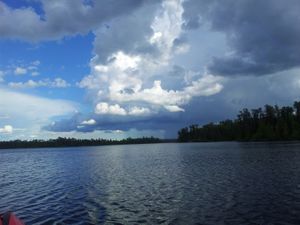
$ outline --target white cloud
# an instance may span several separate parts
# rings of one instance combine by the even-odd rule
[[[34,88],[43,86],[47,86],[47,83],[43,81],[37,81],[29,80],[26,82],[9,82],[8,85],[13,88]]]
[[[104,114],[121,115],[125,115],[127,114],[126,110],[119,106],[118,104],[110,105],[108,103],[104,102],[101,102],[97,104],[95,108],[95,113],[98,114]]]
[[[60,78],[57,78],[52,81],[48,79],[36,81],[32,80],[31,79],[25,82],[9,82],[8,85],[13,88],[29,88],[46,87],[61,88],[65,88],[70,86],[71,85],[64,80]]]
[[[223,80],[223,78],[221,77],[210,75],[205,74],[205,75],[195,81],[192,81],[192,84],[189,86],[185,87],[184,92],[187,93],[192,96],[208,96],[213,95],[218,93],[222,90],[223,86],[221,83]]]
[[[123,51],[118,51],[118,52],[114,54],[108,59],[109,61],[113,60],[113,66],[122,71],[129,70],[127,69],[131,69],[133,70],[137,68],[138,64],[141,60],[140,56],[130,55],[128,55],[122,52]],[[95,69],[98,69],[100,73],[106,71],[104,70],[103,69],[106,67],[102,66],[102,71],[100,70],[99,66]],[[107,72],[109,70],[107,69],[106,69]]]
[[[150,110],[148,108],[135,106],[131,107],[127,110],[123,108],[118,104],[109,105],[109,104],[105,102],[101,102],[97,104],[95,108],[95,113],[98,114],[107,114],[116,115],[127,116],[125,115],[134,116],[142,116],[150,114]]]
[[[38,76],[39,74],[39,72],[35,71],[34,71],[30,74],[33,76]]]
[[[61,78],[54,78],[56,79],[52,82],[50,82],[50,86],[52,87],[61,88],[69,87],[70,85],[70,84],[66,82],[66,81]]]
[[[172,112],[184,112],[185,110],[176,105],[167,105],[163,106],[169,111]]]
[[[127,83],[121,84],[125,80],[131,79],[139,83],[137,87],[141,86],[146,79],[160,72],[164,67],[169,65],[169,60],[172,58],[174,46],[174,41],[181,35],[182,16],[183,10],[180,0],[176,0],[172,1],[164,1],[156,15],[152,24],[142,24],[143,27],[149,27],[152,34],[140,35],[140,37],[143,41],[133,39],[136,43],[125,44],[114,52],[107,56],[106,60],[102,60],[103,48],[110,44],[113,33],[104,40],[100,38],[95,40],[95,47],[97,47],[99,41],[101,47],[94,58],[91,61],[91,74],[83,79],[79,84],[80,87],[91,89],[98,89],[105,83],[116,85],[122,85],[126,88],[132,88],[132,82],[129,86]],[[144,53],[139,51],[128,53],[121,49],[131,45],[133,47],[141,44],[140,48],[152,48],[154,52],[146,52]],[[134,23],[138,20],[130,21],[131,15],[123,19],[130,23]],[[119,30],[113,30],[116,35],[120,33]],[[128,38],[127,42],[131,42],[132,38]],[[103,33],[99,32],[99,36],[102,37]],[[124,33],[128,32],[126,29]],[[140,24],[135,25],[140,26]],[[103,62],[108,62],[104,64]]]
[[[90,120],[86,120],[81,123],[83,125],[95,125],[96,123],[97,122],[93,119],[88,119]]]
[[[111,132],[116,133],[123,133],[125,131],[119,130],[114,130]]]
[[[0,133],[8,134],[12,134],[13,132],[13,127],[10,125],[6,125],[2,128],[0,128]]]
[[[28,65],[27,70],[37,70],[39,68],[35,66],[29,66]]]
[[[23,75],[27,73],[27,69],[22,67],[16,67],[14,71],[14,74],[17,75]]]
[[[20,123],[27,123],[31,125],[35,125],[40,123],[47,122],[51,118],[55,116],[59,116],[75,112],[77,107],[75,104],[69,101],[49,99],[32,95],[25,94],[18,92],[0,89],[0,97],[1,113],[9,118],[9,121],[19,122]]]
[[[37,70],[39,69],[40,61],[38,60],[36,60],[32,62],[27,66],[26,70],[27,68],[27,71],[32,71],[31,74],[32,76],[36,76],[40,74],[39,73]]]
[[[39,66],[40,65],[40,61],[38,60],[36,60],[31,63],[33,66]]]
[[[130,107],[128,114],[131,115],[137,116],[150,114],[150,110],[149,109],[144,107],[139,107],[135,106],[131,108]]]
[[[168,62],[172,56],[174,45],[174,41],[181,35],[182,31],[183,17],[182,19],[183,9],[181,0],[175,0],[173,1],[163,1],[161,9],[158,14],[155,18],[151,26],[153,33],[149,40],[150,43],[156,45],[161,52],[161,56],[159,60],[164,63],[168,63]]]
[[[4,81],[4,78],[3,78],[5,74],[4,72],[0,70],[0,83]]]
[[[9,67],[10,71],[12,69],[13,74],[18,75],[32,74],[31,75],[31,76],[35,76],[39,75],[39,69],[40,61],[38,60],[36,60],[29,63],[24,63],[20,65],[10,65]],[[0,29],[1,31],[1,26]]]
[[[207,96],[215,94],[221,91],[223,86],[220,82],[222,78],[210,75],[204,75],[204,76],[193,82],[190,86],[186,86],[183,90],[166,90],[161,87],[161,81],[157,80],[153,82],[153,87],[141,90],[131,93],[125,93],[115,89],[114,92],[111,92],[110,97],[113,100],[119,102],[144,102],[157,105],[162,106],[172,112],[183,111],[178,105],[183,105],[188,103],[193,97],[198,96]],[[177,110],[175,110],[175,106]],[[172,108],[173,110],[169,110]]]

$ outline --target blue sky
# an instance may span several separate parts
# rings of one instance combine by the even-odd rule
[[[300,81],[300,54],[299,1],[291,0],[288,5],[284,0],[243,0],[239,1],[229,0],[125,0],[121,1],[113,0],[90,1],[84,0],[36,0],[0,1],[0,140],[13,139],[54,138],[59,136],[83,138],[121,138],[153,135],[164,138],[174,138],[179,128],[192,124],[202,124],[234,117],[240,109],[247,107],[252,108],[270,104],[290,104],[299,99]]]

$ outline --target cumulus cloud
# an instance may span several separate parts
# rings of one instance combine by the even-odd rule
[[[222,90],[221,78],[211,75],[200,75],[178,90],[166,89],[162,87],[162,81],[153,79],[158,73],[162,76],[172,67],[171,60],[177,54],[182,54],[183,50],[177,51],[186,43],[178,41],[182,35],[183,13],[183,9],[180,0],[176,1],[164,1],[158,9],[146,21],[142,20],[134,23],[143,23],[143,26],[152,28],[150,33],[148,29],[144,29],[144,35],[138,37],[141,39],[126,40],[130,46],[137,47],[127,50],[127,42],[124,48],[110,48],[113,52],[105,50],[106,43],[112,44],[111,40],[102,38],[101,33],[95,40],[95,50],[97,54],[91,61],[91,74],[83,79],[79,84],[80,87],[85,88],[94,92],[96,101],[108,101],[113,102],[113,105],[101,103],[96,105],[96,112],[101,113],[109,113],[119,115],[134,115],[127,112],[122,105],[126,103],[132,107],[140,107],[143,103],[147,108],[156,107],[161,107],[171,112],[179,112],[184,110],[181,106],[187,104],[193,97],[214,95]],[[120,31],[105,31],[111,34],[107,37],[117,36]],[[137,46],[148,46],[149,51],[142,51]],[[110,55],[103,54],[102,48],[98,50],[98,41],[103,48],[105,53],[110,53]],[[129,16],[129,20],[126,16],[122,21],[133,22]],[[128,23],[126,27],[134,27]],[[126,35],[129,31],[124,31]],[[115,110],[109,108],[113,106]],[[102,58],[106,56],[106,60]]]
[[[97,104],[95,108],[95,113],[98,114],[104,114],[119,115],[123,116],[127,115],[136,116],[142,116],[150,114],[150,109],[143,107],[136,107],[138,106],[131,107],[127,110],[121,107],[117,104],[111,105],[105,102],[101,102]]]
[[[50,86],[52,87],[61,88],[65,88],[70,86],[70,84],[68,82],[61,78],[55,78],[54,81],[50,82]]]
[[[130,115],[137,116],[150,114],[150,110],[149,109],[144,107],[139,107],[135,106],[131,108],[130,109],[128,113]]]
[[[193,97],[198,96],[207,96],[215,94],[221,91],[222,85],[219,83],[221,79],[217,77],[210,75],[206,75],[195,81],[193,81],[191,85],[186,87],[182,90],[166,90],[161,87],[161,82],[157,80],[153,82],[153,87],[146,89],[138,90],[132,93],[122,92],[122,90],[115,90],[110,93],[110,98],[115,101],[120,102],[144,102],[158,105],[164,107],[171,112],[184,111],[177,105],[183,105],[188,103]]]
[[[44,87],[61,88],[65,88],[70,86],[70,84],[66,81],[61,78],[56,78],[52,81],[48,79],[36,81],[32,80],[29,80],[25,82],[9,82],[8,85],[9,87],[16,88],[31,88]]]
[[[94,115],[85,116],[77,115],[69,119],[64,119],[43,128],[52,131],[71,131],[90,132],[96,130],[122,130],[127,131],[134,127],[139,130],[146,129],[161,129],[166,126],[170,129],[175,129],[180,122],[178,120],[187,105],[194,99],[203,96],[207,97],[219,93],[223,87],[223,79],[212,74],[204,73],[177,66],[173,63],[174,58],[189,51],[189,46],[184,37],[185,33],[182,27],[184,22],[182,0],[164,1],[159,4],[154,4],[149,9],[149,6],[140,7],[131,14],[121,15],[119,19],[110,21],[106,27],[100,27],[95,31],[94,50],[95,55],[90,62],[90,74],[86,76],[79,82],[78,86],[87,90],[91,101],[94,105]],[[88,121],[91,116],[95,119],[96,123],[92,126],[84,126],[81,121]],[[181,68],[176,74],[172,72],[175,68]]]
[[[98,114],[105,114],[122,115],[126,115],[127,113],[124,109],[117,104],[111,105],[105,102],[101,102],[97,104],[95,108],[95,113]]]
[[[22,75],[30,74],[31,76],[35,76],[39,75],[39,66],[41,62],[38,60],[33,61],[28,63],[24,63],[16,62],[14,64],[6,66],[6,73],[10,74],[11,73],[15,75],[21,76]],[[1,37],[1,32],[0,34],[0,39]]]
[[[82,123],[80,124],[85,125],[95,125],[96,123],[97,122],[93,119],[91,119],[87,120],[82,121]]]
[[[6,125],[2,128],[0,128],[0,133],[8,134],[12,134],[13,132],[13,127],[10,125]]]
[[[27,73],[27,69],[25,68],[20,67],[16,67],[14,71],[14,74],[17,75],[23,75]]]
[[[196,29],[206,24],[210,24],[212,30],[224,33],[226,34],[228,43],[231,50],[223,56],[215,56],[209,68],[212,73],[226,76],[239,75],[258,75],[271,74],[280,71],[286,70],[300,66],[300,28],[298,25],[300,21],[299,13],[300,9],[300,5],[298,0],[292,0],[288,2],[280,0],[267,0],[263,1],[257,0],[246,0],[242,1],[228,0],[221,1],[215,0],[210,1],[202,0],[188,0],[184,2],[184,8],[185,28],[190,29]]]

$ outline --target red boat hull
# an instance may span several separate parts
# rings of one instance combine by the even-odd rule
[[[21,220],[16,217],[13,213],[9,212],[7,213],[6,213],[2,215],[0,215],[0,225],[25,225]]]

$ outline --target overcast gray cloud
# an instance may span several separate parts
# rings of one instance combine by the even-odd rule
[[[121,1],[115,0],[93,1],[71,0],[41,0],[42,7],[44,14],[39,14],[31,7],[15,9],[0,1],[0,37],[31,41],[33,42],[49,40],[57,40],[69,35],[84,34],[98,27],[105,22],[113,18],[116,18],[124,14],[130,13],[137,8],[145,4],[154,4],[157,0],[123,0]]]
[[[106,60],[114,53],[121,50],[129,54],[134,54],[138,52],[143,53],[149,53],[157,51],[155,47],[148,42],[146,37],[150,37],[153,31],[150,26],[155,16],[155,11],[159,8],[160,4],[154,4],[155,0],[152,4],[140,7],[131,13],[120,15],[116,18],[106,23],[105,26],[101,26],[94,30],[95,37],[94,44],[94,52],[97,56],[97,61],[100,63],[106,63]]]
[[[232,51],[223,56],[215,56],[209,68],[212,73],[226,76],[239,75],[261,75],[268,74],[300,66],[300,18],[299,14],[300,8],[300,2],[297,0],[284,1],[280,0],[244,0],[240,1],[230,0],[224,0],[220,1],[214,0],[189,0],[184,3],[185,12],[184,15],[186,21],[185,25],[186,29],[196,29],[208,23],[213,30],[226,33],[228,43]]]

